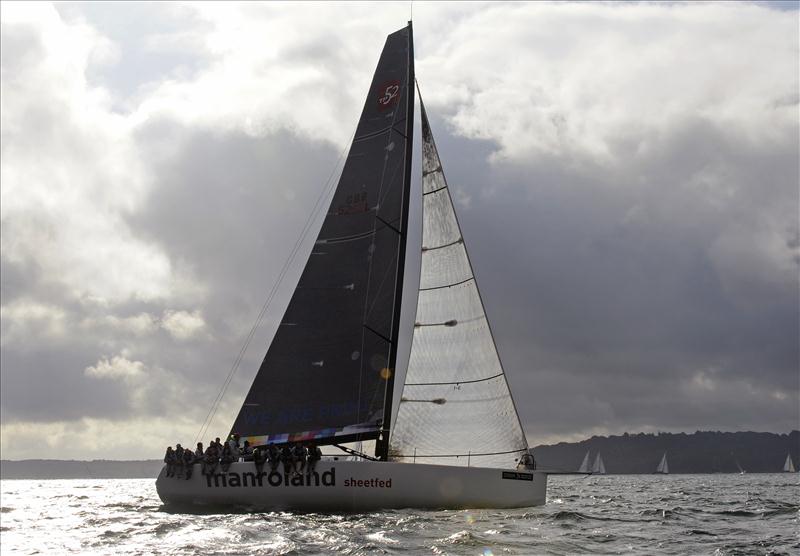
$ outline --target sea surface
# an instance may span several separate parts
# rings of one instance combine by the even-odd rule
[[[800,554],[800,474],[753,474],[747,475],[591,476],[551,476],[546,506],[514,510],[437,511],[401,510],[359,514],[299,514],[283,513],[195,515],[163,511],[152,480],[6,480],[0,482],[0,554],[201,554],[205,556],[241,554],[458,554],[471,555],[534,554]]]

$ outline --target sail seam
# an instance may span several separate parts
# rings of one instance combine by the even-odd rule
[[[356,240],[363,239],[375,234],[375,229],[360,234],[356,234],[349,236],[342,236],[333,238],[323,239],[316,240],[316,244],[332,244],[339,243]]]
[[[389,125],[379,130],[360,136],[354,138],[352,142],[356,142],[376,137],[393,129],[393,125]]]
[[[452,242],[438,246],[432,247],[427,247],[423,246],[422,249],[423,252],[427,251],[440,249],[444,248],[461,243],[463,243],[463,237],[459,237],[458,239]]]
[[[481,382],[491,380],[503,376],[503,372],[498,374],[485,378],[470,380],[466,380],[450,382],[439,382],[417,383],[406,383],[405,386],[420,386],[443,385],[465,384]]]
[[[423,178],[431,174],[439,172],[443,172],[443,169],[441,165],[436,168],[432,170],[427,171],[423,171],[422,176],[424,177]]]
[[[448,185],[447,187],[446,185],[428,192],[423,193],[423,196],[429,195],[447,189]]]
[[[474,276],[461,281],[455,283],[438,286],[423,288],[419,288],[419,291],[428,291],[446,288],[457,286],[468,282],[474,280]]]

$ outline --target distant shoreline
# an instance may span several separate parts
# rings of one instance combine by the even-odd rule
[[[662,457],[666,454],[670,474],[724,474],[739,473],[742,469],[746,474],[781,472],[788,453],[791,457],[797,469],[800,462],[800,431],[795,430],[787,433],[698,431],[694,433],[627,433],[615,436],[595,436],[580,442],[537,446],[531,450],[540,468],[576,471],[588,454],[592,463],[600,453],[608,474],[649,474],[655,471]]]
[[[75,460],[30,459],[26,460],[0,460],[0,480],[40,480],[63,479],[117,479],[156,478],[164,464],[161,460],[93,460],[89,461]]]
[[[788,433],[726,432],[699,431],[694,433],[625,434],[617,436],[596,436],[580,442],[538,446],[531,449],[540,469],[575,472],[588,452],[594,458],[601,453],[608,475],[645,475],[652,474],[663,455],[667,454],[670,474],[738,474],[741,468],[748,474],[781,472],[787,453],[791,456],[796,468],[800,468],[800,430]],[[0,460],[0,480],[96,479],[156,478],[163,465],[162,460],[79,460],[28,459],[24,460]]]

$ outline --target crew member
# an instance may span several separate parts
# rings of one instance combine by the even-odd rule
[[[166,476],[170,477],[174,476],[175,472],[175,461],[176,463],[175,453],[172,447],[168,446],[164,457],[164,461],[166,464]]]
[[[315,469],[317,462],[321,460],[322,454],[320,448],[313,443],[310,443],[308,448],[307,469],[307,474],[311,474]]]

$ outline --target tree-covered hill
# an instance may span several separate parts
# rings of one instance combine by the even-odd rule
[[[788,434],[745,432],[721,432],[699,431],[692,434],[681,433],[633,434],[626,433],[620,436],[596,436],[580,442],[537,446],[531,450],[540,469],[576,471],[588,450],[593,462],[599,450],[608,473],[652,473],[666,451],[671,473],[731,473],[739,471],[739,465],[747,472],[778,472],[782,470],[787,454],[791,454],[796,468],[800,467],[800,431],[795,430]]]

